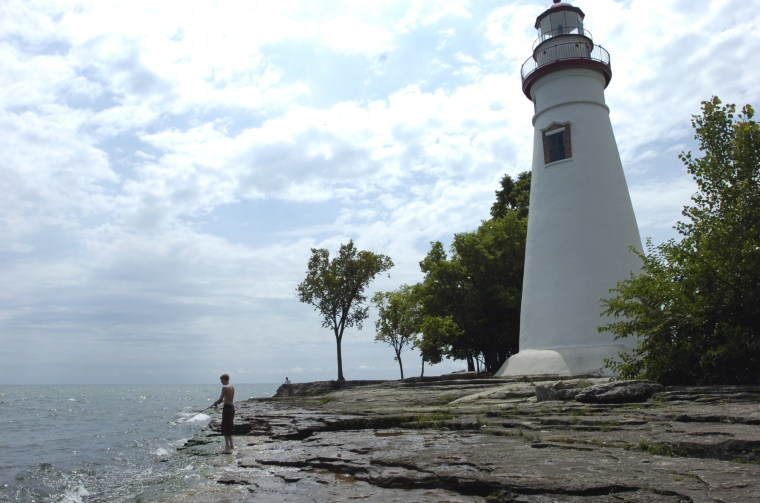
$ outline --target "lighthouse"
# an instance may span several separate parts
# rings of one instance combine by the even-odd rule
[[[610,321],[601,316],[601,298],[610,297],[610,288],[640,269],[640,260],[630,249],[641,251],[641,242],[604,94],[612,76],[609,52],[593,42],[591,33],[584,27],[584,14],[581,9],[559,0],[554,0],[553,5],[537,17],[535,26],[539,33],[532,53],[521,69],[523,93],[534,103],[534,140],[528,228],[520,321],[519,352],[508,359],[496,375],[508,376],[534,374],[578,375],[592,373],[606,373],[603,359],[614,357],[630,348],[607,333],[599,333],[598,327]]]

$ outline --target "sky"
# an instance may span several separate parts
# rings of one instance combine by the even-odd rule
[[[520,66],[532,54],[535,18],[551,4],[550,0],[345,0],[213,1],[1,0],[0,17],[0,384],[54,383],[216,383],[221,372],[229,372],[234,383],[328,380],[337,377],[335,340],[311,306],[298,302],[296,286],[304,278],[311,248],[327,248],[333,256],[343,242],[392,257],[395,267],[371,284],[367,295],[422,280],[419,263],[435,240],[448,245],[455,233],[473,231],[488,215],[501,177],[530,170],[532,155],[532,103],[521,93]],[[756,0],[578,0],[595,43],[610,51],[613,74],[606,98],[642,238],[658,243],[678,235],[672,230],[695,187],[677,154],[695,148],[690,119],[713,94],[727,102],[760,106],[760,2]],[[348,329],[343,340],[343,368],[346,379],[394,379],[400,376],[391,346],[375,342],[374,310],[362,330]],[[420,375],[420,358],[408,350],[401,356],[407,376]],[[448,361],[426,369],[426,376],[465,369],[463,361]]]

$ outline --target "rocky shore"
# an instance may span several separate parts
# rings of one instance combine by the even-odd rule
[[[205,501],[310,502],[561,502],[760,502],[760,387],[664,387],[652,382],[612,382],[603,378],[482,378],[466,374],[383,382],[325,382],[282,386],[275,397],[242,402],[238,406],[234,468],[219,476],[215,492]],[[212,440],[219,425],[213,421],[204,437],[189,441],[187,448]]]

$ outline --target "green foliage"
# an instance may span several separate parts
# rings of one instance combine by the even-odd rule
[[[501,217],[485,221],[475,232],[456,235],[453,244],[453,259],[458,261],[465,275],[461,284],[464,295],[459,321],[461,327],[465,332],[464,340],[466,345],[463,349],[482,356],[486,372],[495,372],[510,355],[517,352],[519,339],[519,323],[527,225],[527,219],[521,217],[514,211]]]
[[[434,242],[427,256],[419,263],[425,277],[420,286],[420,297],[424,322],[422,347],[437,347],[441,355],[468,360],[470,370],[474,370],[472,361],[482,358],[486,372],[495,372],[508,357],[517,351],[519,336],[519,319],[527,219],[520,215],[519,206],[512,202],[516,197],[515,184],[506,175],[502,181],[503,190],[497,193],[497,202],[494,206],[505,210],[491,210],[499,216],[483,222],[475,232],[455,234],[449,258],[441,242]],[[528,194],[530,177],[522,174],[521,193]]]
[[[398,290],[391,292],[378,292],[371,298],[378,311],[378,318],[375,323],[376,329],[375,341],[388,343],[394,350],[395,358],[399,365],[401,379],[404,379],[404,374],[401,353],[404,348],[415,341],[415,336],[421,331],[421,319],[418,302],[414,292],[414,287],[403,285]]]
[[[333,330],[336,339],[338,370],[338,380],[343,381],[341,345],[344,329],[354,326],[361,331],[363,321],[368,317],[368,307],[364,305],[366,298],[364,290],[376,275],[391,268],[394,264],[388,256],[367,251],[359,251],[352,241],[347,244],[341,245],[338,256],[331,260],[327,249],[311,249],[312,254],[308,262],[306,278],[296,287],[300,301],[311,305],[322,315],[322,326]]]
[[[500,218],[511,212],[516,212],[519,217],[523,218],[527,218],[529,205],[530,194],[531,172],[527,171],[519,174],[517,180],[513,180],[507,173],[503,176],[500,183],[501,189],[496,192],[496,200],[493,204],[490,211],[492,218]]]
[[[422,359],[424,370],[424,363],[436,364],[441,362],[444,356],[451,353],[451,348],[454,342],[462,335],[462,331],[456,323],[451,315],[442,316],[430,315],[423,315],[420,328],[421,337],[416,338],[414,345],[420,352]]]
[[[760,126],[753,119],[754,111],[748,104],[737,114],[734,104],[723,105],[715,96],[711,101],[702,103],[702,113],[693,117],[692,123],[702,156],[696,158],[690,151],[679,156],[698,185],[698,192],[692,196],[693,204],[683,209],[684,220],[674,227],[682,236],[681,241],[672,240],[654,247],[648,239],[641,273],[619,283],[613,291],[614,296],[604,300],[605,314],[615,316],[615,321],[599,329],[614,333],[616,338],[638,337],[634,352],[607,364],[623,378],[639,377],[675,384],[760,383]]]

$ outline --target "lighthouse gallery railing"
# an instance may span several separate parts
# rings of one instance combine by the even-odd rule
[[[578,41],[547,46],[536,50],[532,56],[526,60],[521,69],[521,75],[523,82],[533,73],[544,66],[563,61],[580,60],[588,60],[598,62],[610,68],[610,56],[608,51],[600,46]]]

